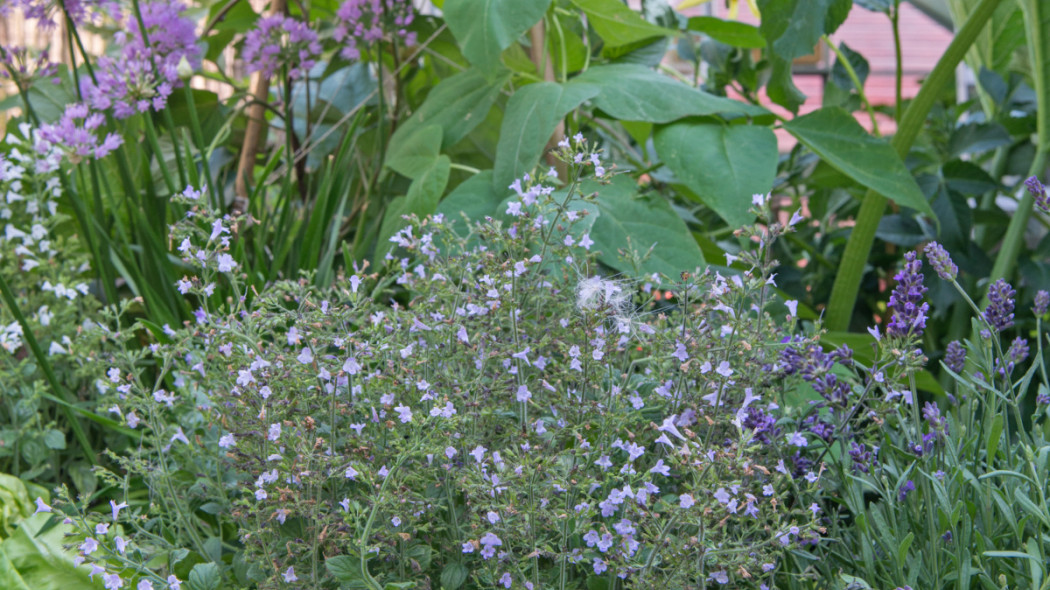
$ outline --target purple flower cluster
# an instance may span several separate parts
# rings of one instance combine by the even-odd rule
[[[416,41],[416,33],[405,29],[414,21],[414,10],[411,2],[407,0],[346,0],[335,13],[339,20],[334,30],[333,39],[346,45],[339,53],[346,59],[360,59],[361,55],[358,42],[363,40],[368,44],[383,39],[385,32],[395,34],[403,40],[406,45],[413,45]]]
[[[966,357],[966,349],[961,345],[959,341],[952,341],[947,346],[944,361],[948,369],[960,375],[965,365]]]
[[[954,264],[946,250],[938,242],[930,242],[925,248],[925,254],[930,263],[940,278],[947,281],[952,281],[958,276],[958,267]]]
[[[298,79],[305,77],[314,65],[322,50],[317,34],[305,23],[294,18],[280,15],[272,15],[260,20],[257,27],[246,35],[242,57],[249,73],[260,72],[263,77],[270,78],[283,65],[289,66],[289,78]]]
[[[53,147],[58,147],[74,165],[85,158],[102,158],[122,144],[122,138],[114,133],[108,133],[101,141],[96,133],[105,121],[103,115],[91,111],[86,105],[77,103],[68,106],[60,120],[55,123],[42,126],[39,133],[41,139],[50,144],[37,149],[46,151]]]
[[[852,351],[845,345],[829,353],[825,352],[818,344],[812,344],[801,349],[791,346],[784,349],[781,354],[782,370],[785,375],[797,374],[810,384],[829,404],[842,408],[847,407],[851,390],[848,383],[839,380],[831,370],[836,361],[848,366],[852,361]]]
[[[1046,314],[1048,307],[1050,307],[1050,293],[1044,290],[1039,290],[1036,294],[1033,305],[1033,312],[1035,316],[1040,317]]]
[[[1046,186],[1041,183],[1036,176],[1030,176],[1024,183],[1027,190],[1033,196],[1036,206],[1044,213],[1050,214],[1050,201],[1047,194]]]
[[[144,35],[136,16],[128,14],[124,25],[126,29],[115,36],[115,42],[121,48],[119,57],[100,57],[96,71],[96,81],[84,80],[82,84],[85,95],[93,108],[100,110],[112,109],[115,117],[124,118],[152,109],[159,110],[164,108],[171,93],[182,84],[178,74],[178,65],[183,59],[193,67],[199,64],[201,51],[197,44],[194,22],[183,15],[187,7],[177,0],[157,0],[141,4],[142,20],[146,28]]]
[[[907,252],[905,256],[905,266],[894,278],[898,282],[888,302],[889,307],[892,311],[892,316],[885,333],[890,336],[903,337],[910,334],[921,336],[925,327],[925,323],[929,306],[922,298],[927,290],[923,283],[923,276],[920,271],[922,264],[917,258],[914,252]]]
[[[1014,322],[1014,311],[1016,291],[1003,279],[999,279],[989,287],[988,296],[989,303],[983,313],[984,318],[993,330],[1001,331],[1012,326]]]
[[[108,0],[0,0],[0,16],[7,17],[13,8],[19,8],[27,19],[35,19],[43,30],[50,31],[56,26],[56,17],[62,19],[63,7],[74,25],[80,25],[88,22],[92,22],[99,13],[108,13],[112,16],[120,13],[116,2]]]
[[[0,46],[0,79],[11,79],[18,88],[26,90],[38,79],[51,78],[52,82],[57,84],[60,80],[56,77],[57,71],[57,66],[49,60],[48,52],[46,49],[34,56],[26,47],[8,47]]]

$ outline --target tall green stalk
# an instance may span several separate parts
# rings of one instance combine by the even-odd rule
[[[902,158],[907,154],[923,125],[929,111],[942,92],[953,80],[955,70],[972,44],[991,17],[1001,0],[982,0],[956,35],[903,115],[898,131],[889,142]],[[826,316],[826,326],[833,331],[848,330],[850,321],[862,278],[874,241],[876,231],[887,204],[888,198],[870,189],[864,197],[856,222],[847,244],[832,291]]]

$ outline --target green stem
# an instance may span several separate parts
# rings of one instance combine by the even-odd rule
[[[897,132],[891,140],[891,145],[902,158],[907,154],[922,127],[928,113],[944,89],[953,79],[956,68],[1001,1],[997,0],[982,0],[958,32],[903,115]],[[875,233],[887,203],[887,198],[870,189],[865,196],[854,227],[846,246],[829,302],[827,317],[827,327],[833,331],[843,331],[848,329],[861,281],[874,240]]]
[[[990,274],[988,284],[993,283],[1000,278],[1004,278],[1011,273],[1018,259],[1023,243],[1025,230],[1032,212],[1035,198],[1026,190],[1022,190],[1023,194],[1012,217],[1002,244]],[[1030,168],[1029,175],[1037,175],[1042,173],[1046,166],[1048,154],[1045,148],[1041,147],[1037,153]],[[1039,142],[1045,144],[1041,135]]]

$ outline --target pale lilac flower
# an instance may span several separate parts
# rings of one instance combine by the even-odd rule
[[[236,441],[235,437],[232,433],[228,433],[219,438],[218,444],[219,448],[228,449],[236,446]]]
[[[294,582],[298,580],[294,570],[294,566],[289,566],[283,574],[284,581],[288,583]]]
[[[75,103],[67,106],[61,118],[55,123],[43,125],[38,132],[42,140],[62,151],[72,164],[76,164],[86,158],[103,158],[122,144],[124,139],[114,133],[109,133],[100,141],[96,133],[106,120],[101,113],[91,111],[85,104]]]
[[[403,405],[399,405],[394,408],[397,413],[398,413],[398,417],[401,423],[407,423],[411,422],[413,416],[411,408]]]
[[[305,23],[292,17],[277,14],[265,17],[258,21],[257,27],[246,35],[242,57],[249,73],[258,72],[265,78],[271,78],[281,66],[289,66],[288,75],[292,80],[302,78],[313,68],[322,50],[317,34]]]
[[[41,497],[37,497],[35,500],[36,505],[36,509],[35,513],[39,513],[43,512],[48,513],[52,512],[52,508],[45,503]]]
[[[695,505],[694,497],[690,494],[681,494],[679,497],[679,506],[684,509],[687,509]]]

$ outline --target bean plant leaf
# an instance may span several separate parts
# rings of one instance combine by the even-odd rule
[[[772,189],[778,161],[777,140],[772,130],[766,127],[750,125],[728,125],[706,122],[680,121],[657,130],[654,136],[654,145],[661,159],[674,173],[677,178],[699,196],[702,201],[721,216],[733,228],[752,222],[753,217],[749,212],[754,194],[765,194]]]
[[[447,0],[443,8],[445,20],[459,44],[464,56],[484,74],[492,75],[500,69],[501,53],[544,16],[552,0]]]
[[[457,562],[452,562],[444,567],[440,576],[441,586],[442,590],[458,590],[466,580],[469,574],[469,570],[463,565]]]
[[[893,148],[884,140],[868,134],[848,112],[836,107],[826,107],[784,123],[784,128],[829,164],[862,185],[900,204],[933,216],[933,211],[911,174]]]
[[[435,213],[443,214],[458,234],[465,235],[468,229],[461,218],[464,213],[470,221],[480,221],[487,217],[495,217],[504,192],[494,190],[493,173],[490,169],[475,175],[458,186],[439,203]]]
[[[601,262],[615,269],[631,274],[648,275],[656,272],[675,279],[684,271],[691,272],[706,265],[699,247],[680,217],[663,198],[656,196],[640,196],[633,180],[626,176],[616,176],[607,186],[591,181],[583,182],[581,189],[584,194],[598,192],[597,203],[600,213],[590,233],[594,243],[591,249],[600,251],[598,258]],[[631,248],[643,255],[652,248],[649,258],[637,269],[619,258],[618,250]]]
[[[566,114],[599,92],[598,86],[576,82],[565,84],[543,82],[525,86],[514,93],[508,102],[501,127],[499,143],[497,149],[493,177],[494,186],[497,192],[505,191],[511,182],[535,166],[558,124]]]
[[[444,80],[432,89],[423,104],[401,124],[391,137],[384,164],[398,173],[414,178],[426,170],[429,164],[420,161],[419,141],[433,138],[426,133],[433,133],[428,127],[437,126],[441,131],[440,149],[446,148],[460,141],[483,121],[509,74],[503,72],[496,81],[490,83],[478,69],[469,69]],[[438,153],[433,152],[435,159]]]
[[[766,109],[730,99],[713,95],[690,87],[678,81],[658,73],[648,67],[631,64],[610,64],[593,67],[575,78],[571,82],[592,84],[599,88],[599,92],[592,99],[593,104],[612,117],[623,120],[659,123],[666,123],[689,116],[700,115],[747,116],[758,117],[771,115]]]
[[[705,34],[716,41],[731,46],[752,49],[758,49],[766,46],[766,41],[757,27],[736,21],[729,21],[714,17],[706,16],[699,16],[688,19],[687,29]]]
[[[639,41],[655,37],[676,35],[677,31],[661,27],[648,22],[636,12],[619,0],[572,0],[574,4],[586,13],[589,24],[608,46],[613,47],[630,44]]]
[[[340,582],[342,588],[351,590],[362,589],[366,589],[371,587],[361,572],[359,560],[347,555],[340,555],[328,558],[325,562],[325,566],[329,573]]]

